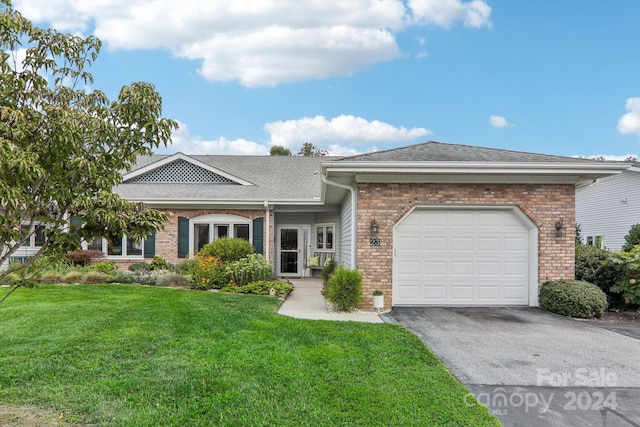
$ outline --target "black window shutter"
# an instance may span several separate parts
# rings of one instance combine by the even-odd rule
[[[152,234],[148,236],[145,240],[144,247],[144,257],[147,258],[153,258],[155,255],[155,232],[152,233]]]
[[[264,256],[264,218],[257,218],[253,220],[253,245],[256,249],[256,253],[263,254]]]
[[[189,250],[189,219],[185,217],[178,217],[178,258],[186,258],[188,254]]]

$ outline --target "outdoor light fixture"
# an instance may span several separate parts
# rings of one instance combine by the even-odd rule
[[[372,236],[376,236],[378,233],[379,227],[375,219],[375,218],[371,221],[370,228],[370,232]]]
[[[555,223],[555,233],[556,237],[561,237],[565,236],[566,230],[566,226],[564,225],[564,221],[565,220],[561,219]]]

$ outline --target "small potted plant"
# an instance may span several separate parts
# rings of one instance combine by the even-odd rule
[[[384,306],[384,294],[382,290],[377,289],[373,291],[373,305],[374,309],[382,309]]]

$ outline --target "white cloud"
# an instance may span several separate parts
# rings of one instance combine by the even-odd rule
[[[514,126],[514,125],[508,122],[505,117],[494,115],[490,115],[489,120],[490,125],[496,128],[501,128]]]
[[[390,124],[378,121],[368,121],[363,118],[350,115],[342,115],[329,120],[322,116],[309,117],[293,120],[271,122],[265,125],[265,129],[271,136],[271,144],[284,146],[293,150],[301,146],[305,142],[310,142],[323,149],[330,143],[338,143],[349,146],[380,142],[387,142],[410,141],[420,137],[424,137],[432,134],[431,130],[424,128],[414,128],[396,127]]]
[[[623,134],[637,134],[640,138],[640,97],[627,98],[625,107],[629,112],[625,114],[619,119],[618,126],[618,131]]]
[[[246,86],[269,86],[281,83],[347,75],[377,63],[393,60],[402,54],[396,40],[396,32],[413,25],[433,24],[447,27],[457,21],[476,28],[490,25],[491,8],[482,0],[409,0],[409,9],[402,0],[329,0],[314,2],[300,2],[280,0],[191,0],[187,1],[169,0],[14,0],[15,8],[34,21],[51,23],[60,30],[74,32],[92,31],[105,42],[109,49],[168,49],[177,57],[201,61],[200,73],[206,78],[215,81],[237,81]]]
[[[462,21],[466,27],[479,28],[486,26],[491,27],[490,17],[492,9],[486,4],[484,0],[474,0],[467,2],[460,0],[409,0],[408,4],[413,12],[413,17],[419,22],[431,23],[447,28],[449,28],[454,21]]]
[[[204,139],[200,136],[193,136],[185,123],[178,122],[179,127],[172,135],[172,144],[168,147],[156,151],[164,153],[181,151],[188,154],[260,155],[268,155],[270,146],[279,145],[289,148],[296,155],[303,143],[310,142],[319,148],[328,151],[330,155],[343,156],[355,155],[365,151],[377,151],[376,147],[370,144],[404,142],[433,134],[430,130],[423,128],[406,129],[378,121],[368,121],[362,118],[342,115],[329,120],[322,116],[267,123],[264,128],[270,136],[270,144],[262,144],[244,139],[230,140],[222,136],[215,139]]]
[[[179,127],[172,135],[172,144],[166,148],[157,150],[159,152],[173,153],[179,151],[189,154],[205,154],[228,155],[268,155],[268,148],[261,144],[243,139],[230,140],[224,137],[220,137],[214,140],[203,140],[200,136],[192,137],[186,124],[179,122]]]

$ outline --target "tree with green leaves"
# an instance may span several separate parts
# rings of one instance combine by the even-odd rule
[[[303,156],[324,156],[328,155],[328,152],[319,148],[318,148],[313,144],[309,142],[305,142],[298,153],[298,155]]]
[[[634,224],[630,229],[628,233],[624,238],[625,239],[625,243],[622,248],[622,250],[627,252],[632,250],[636,245],[640,245],[640,224]]]
[[[110,100],[103,92],[90,89],[94,78],[86,69],[97,59],[102,42],[91,36],[85,38],[37,27],[13,8],[10,0],[0,0],[0,263],[4,263],[38,231],[41,241],[37,252],[25,265],[12,265],[0,274],[0,282],[13,271],[26,270],[40,257],[47,255],[61,255],[78,248],[80,239],[88,240],[97,236],[114,237],[123,235],[140,240],[163,226],[170,215],[122,199],[111,191],[121,182],[123,171],[129,171],[139,155],[151,154],[153,149],[167,144],[178,123],[161,117],[162,100],[152,85],[140,82],[122,87],[116,100]],[[13,283],[2,300],[21,285],[19,281]]]
[[[290,150],[283,146],[275,145],[270,148],[269,153],[270,156],[292,156],[292,154]]]

